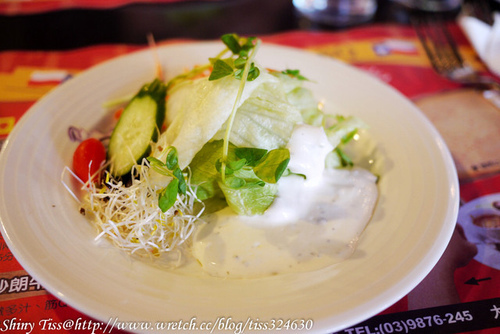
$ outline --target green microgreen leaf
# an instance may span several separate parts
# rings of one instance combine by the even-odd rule
[[[258,148],[246,147],[240,148],[242,147],[238,147],[236,148],[235,149],[235,153],[238,158],[247,160],[246,161],[247,165],[252,166],[256,166],[259,160],[263,158],[268,152],[268,150]]]
[[[282,73],[298,79],[301,80],[308,81],[308,79],[302,75],[300,74],[300,70],[295,70],[287,69],[283,71],[282,72]]]
[[[148,162],[149,161],[151,168],[161,175],[170,176],[171,176],[171,172],[167,169],[165,164],[161,161],[158,159],[154,157],[147,157]]]
[[[260,74],[260,72],[259,68],[255,67],[253,63],[252,63],[248,73],[247,80],[248,81],[252,81],[256,79]],[[242,78],[243,73],[244,69],[237,69],[234,73],[234,75],[236,79],[241,80]]]
[[[229,75],[233,75],[233,68],[226,62],[220,59],[217,59],[214,64],[213,69],[210,75],[208,80],[211,81],[219,79]]]
[[[307,179],[307,176],[305,174],[299,173],[292,173],[288,168],[282,175],[282,176],[295,175],[301,177],[305,180]]]
[[[234,161],[230,161],[227,166],[232,170],[235,171],[239,170],[244,167],[247,163],[246,159],[241,159]]]
[[[243,69],[239,69],[236,71],[241,71],[241,76],[243,80],[241,80],[239,85],[235,101],[230,115],[229,116],[223,140],[223,146],[221,163],[221,172],[220,172],[223,182],[227,173],[225,171],[228,154],[229,146],[229,139],[232,127],[235,117],[237,111],[237,107],[241,99],[246,82],[249,76],[248,74],[252,66],[254,67],[253,60],[260,44],[258,39],[254,45],[253,40],[247,40],[243,46],[243,50],[240,50],[239,57],[243,57],[241,53],[247,50],[251,50],[248,56],[248,58]],[[258,74],[254,69],[254,73],[251,79],[254,80]]]
[[[238,40],[238,39],[237,35],[233,34],[226,34],[220,37],[222,41],[228,48],[233,54],[238,54],[241,50],[242,48]]]
[[[158,204],[163,213],[165,212],[169,209],[175,204],[177,197],[178,191],[179,181],[177,178],[173,178],[167,186],[168,187],[164,188],[160,194],[158,201]]]
[[[221,159],[217,159],[217,161],[215,163],[215,167],[218,173],[221,173],[222,165],[222,161]]]
[[[290,153],[288,149],[276,149],[268,152],[269,153],[259,161],[258,165],[254,167],[254,172],[259,178],[265,182],[270,183],[277,183],[280,178],[287,168],[290,158]]]
[[[345,144],[352,140],[357,133],[358,131],[358,129],[354,129],[354,130],[345,135],[341,140],[342,143]]]
[[[162,212],[165,212],[175,204],[177,198],[177,194],[181,194],[186,195],[187,191],[187,185],[183,174],[178,165],[178,155],[175,147],[169,147],[165,163],[158,159],[151,156],[146,158],[150,164],[151,168],[161,174],[167,176],[172,177],[172,179],[167,186],[159,192],[158,205]]]
[[[245,58],[240,56],[234,60],[234,67],[238,69],[243,69],[245,65],[247,60],[245,56]]]
[[[147,159],[150,163],[151,166],[155,165],[162,166],[164,165],[164,163],[160,161],[160,160],[154,157],[150,156],[151,157],[147,157]]]
[[[225,59],[215,58],[211,58],[210,62],[213,66],[212,72],[209,77],[209,81],[217,80],[227,76],[232,75],[237,79],[241,80],[248,61],[250,52],[255,48],[255,37],[246,38],[242,38],[235,34],[226,34],[220,37],[222,41],[232,53],[231,57]],[[246,79],[248,81],[254,81],[260,74],[260,70],[252,63]]]
[[[218,159],[215,164],[215,167],[218,172],[218,173],[222,173],[222,160],[220,159]],[[225,175],[230,175],[234,174],[234,170],[227,164],[225,166],[224,172],[225,170]]]
[[[178,187],[178,192],[181,194],[186,195],[187,191],[187,186],[185,181],[184,176],[182,172],[178,166],[173,172],[174,176],[178,179],[179,182]]]
[[[229,187],[233,189],[238,189],[243,187],[246,185],[246,181],[243,179],[238,177],[230,176],[232,177],[227,177],[225,180],[225,184]]]
[[[178,157],[177,150],[173,147],[171,147],[168,152],[165,165],[170,170],[174,170],[178,165]]]
[[[256,79],[260,74],[260,72],[259,68],[254,66],[254,64],[252,64],[248,74],[247,81],[252,81]]]
[[[235,173],[234,172],[239,170],[243,168],[243,167],[247,165],[247,161],[244,159],[237,159],[239,160],[230,161],[226,162],[225,171],[226,176],[227,175],[231,175]],[[215,167],[218,172],[221,173],[222,167],[222,160],[218,159],[215,164]]]
[[[338,123],[342,122],[346,120],[346,117],[342,115],[336,115],[335,118],[337,122]]]
[[[242,50],[247,52],[252,49],[255,45],[254,41],[258,38],[256,37],[248,37],[245,42],[242,46]]]
[[[251,181],[246,181],[246,185],[249,186],[256,186],[263,187],[267,184],[264,181],[260,180],[253,180]]]
[[[336,146],[335,151],[340,158],[340,162],[343,168],[344,167],[351,167],[353,166],[353,162],[350,158],[350,157],[345,154],[345,153],[341,148],[337,147]]]
[[[275,174],[275,178],[276,182],[279,181],[279,180],[286,170],[289,162],[291,158],[287,158],[280,163],[276,169]]]
[[[248,59],[249,51],[250,50],[252,49],[250,48],[248,49],[243,49],[238,53],[240,54],[238,54],[240,58],[245,59],[245,60]]]

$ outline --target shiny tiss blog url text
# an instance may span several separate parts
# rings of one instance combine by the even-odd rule
[[[105,333],[112,334],[114,330],[129,331],[199,331],[211,333],[227,332],[237,334],[249,333],[253,331],[277,331],[282,330],[299,332],[302,331],[306,332],[312,329],[314,325],[313,319],[276,319],[264,320],[248,318],[244,321],[238,321],[230,317],[220,317],[213,321],[199,321],[195,316],[188,321],[181,320],[175,321],[159,321],[155,322],[143,321],[122,321],[118,318],[111,318],[105,323],[81,318],[73,319],[69,319],[62,321],[50,318],[42,319],[37,322],[24,320],[21,318],[13,317],[4,320],[0,322],[0,332],[11,333],[24,333],[28,334],[40,332],[61,331],[66,331],[96,334]]]

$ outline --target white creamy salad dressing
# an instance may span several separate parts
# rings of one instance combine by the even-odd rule
[[[193,240],[193,255],[208,274],[220,277],[245,278],[262,277],[277,274],[315,270],[338,262],[346,258],[353,252],[358,238],[371,218],[378,196],[375,176],[366,170],[360,169],[345,170],[337,169],[325,169],[325,158],[332,148],[322,128],[308,125],[297,125],[288,144],[291,156],[289,168],[294,174],[280,178],[277,197],[271,206],[263,215],[250,217],[237,216],[231,209],[225,209],[206,218],[206,223],[198,228]]]

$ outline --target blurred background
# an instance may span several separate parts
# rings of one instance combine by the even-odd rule
[[[408,23],[408,14],[414,11],[433,10],[455,16],[459,11],[455,5],[460,0],[432,0],[428,1],[416,0],[327,0],[196,0],[147,0],[99,1],[93,0],[51,1],[60,5],[48,9],[29,10],[28,2],[44,2],[40,0],[0,0],[0,50],[21,50],[25,49],[40,50],[61,50],[98,44],[113,43],[146,44],[147,34],[152,33],[157,40],[176,38],[207,39],[214,39],[227,32],[233,32],[243,35],[260,35],[297,29],[306,30],[338,30],[373,22],[388,23],[393,22]],[[365,11],[365,17],[351,22],[330,21],[321,19],[317,12],[311,11],[311,6],[322,6],[335,3],[346,10],[358,10]],[[428,3],[449,3],[449,8],[421,8],[419,4]],[[498,10],[500,2],[496,0],[488,0],[491,10]]]

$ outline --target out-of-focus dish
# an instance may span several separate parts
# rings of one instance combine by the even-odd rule
[[[478,252],[474,259],[488,266],[500,270],[500,194],[494,193],[479,197],[461,206],[458,217],[458,222],[463,228],[468,240],[478,246]]]
[[[486,99],[481,92],[471,89],[464,89],[452,90],[420,97],[413,101],[430,120],[442,136],[453,156],[458,175],[460,180],[466,180],[498,172],[500,168],[500,158],[497,153],[500,149],[500,132],[496,129],[500,128],[500,115],[497,108]],[[460,134],[466,132],[470,134],[466,143],[462,139]],[[474,113],[469,112],[474,109]]]
[[[444,250],[454,228],[458,206],[458,185],[455,167],[446,146],[434,128],[407,99],[369,75],[331,59],[298,50],[264,44],[259,52],[259,63],[269,68],[297,68],[315,83],[310,86],[317,98],[324,102],[326,112],[357,115],[370,125],[370,135],[385,158],[381,173],[385,176],[379,182],[380,198],[373,219],[365,231],[356,251],[349,260],[319,271],[247,280],[223,280],[212,277],[194,277],[174,273],[141,261],[133,260],[105,242],[94,243],[95,229],[75,209],[76,203],[67,193],[60,181],[61,170],[70,164],[71,156],[76,144],[67,140],[67,129],[74,124],[91,130],[103,117],[100,107],[104,102],[134,93],[139,83],[148,82],[154,77],[153,56],[149,50],[118,58],[95,67],[62,85],[35,104],[15,128],[3,149],[0,165],[0,212],[4,237],[19,262],[47,289],[70,305],[102,321],[115,317],[122,321],[164,321],[196,318],[198,322],[209,321],[225,316],[244,323],[248,318],[261,322],[277,319],[310,319],[314,321],[313,332],[336,331],[366,319],[394,303],[420,282],[435,264]],[[203,62],[220,48],[216,43],[191,43],[161,47],[157,52],[167,75]]]

